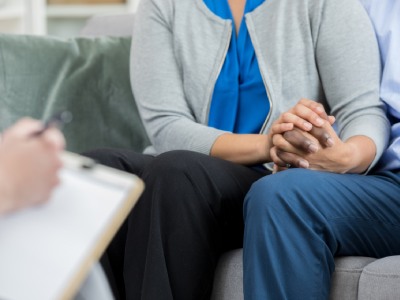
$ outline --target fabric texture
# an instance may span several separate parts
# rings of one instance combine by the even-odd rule
[[[242,253],[242,249],[236,249],[226,253],[219,259],[217,268],[215,274],[214,284],[213,289],[211,300],[243,300],[243,268]]]
[[[320,101],[336,116],[341,138],[345,140],[354,135],[364,135],[370,137],[377,145],[377,154],[373,165],[380,156],[387,144],[390,127],[379,99],[379,58],[377,45],[371,24],[365,11],[358,0],[311,0],[303,1],[281,0],[269,0],[244,16],[256,54],[261,73],[265,80],[271,106],[265,125],[261,132],[265,134],[278,116],[293,106],[303,97]],[[159,153],[176,149],[190,150],[208,154],[216,139],[226,131],[207,127],[212,91],[231,39],[232,22],[215,16],[201,0],[141,0],[135,19],[131,60],[131,74],[132,86],[139,110],[154,148],[148,149],[146,153]]]
[[[369,264],[364,270],[361,275],[359,285],[359,299],[368,300],[399,299],[400,291],[400,263],[399,256],[392,257],[386,257]]]
[[[133,149],[140,152],[149,143],[136,107],[130,86],[129,75],[129,53],[131,38],[122,37],[78,38],[63,39],[51,37],[1,35],[0,37],[0,131],[6,128],[21,117],[28,116],[39,119],[46,119],[54,113],[64,110],[69,110],[73,115],[73,121],[64,128],[68,151],[79,152],[94,148],[108,146]]]
[[[376,260],[375,258],[365,257],[336,257],[335,260],[335,271],[332,276],[331,283],[330,295],[329,299],[352,300],[364,299],[358,297],[359,293],[359,280],[362,273],[365,267]]]

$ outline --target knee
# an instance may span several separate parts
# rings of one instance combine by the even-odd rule
[[[105,165],[116,168],[119,164],[118,159],[119,161],[119,155],[117,155],[117,150],[109,148],[98,148],[81,153],[81,155],[88,157],[104,165]]]
[[[279,190],[279,187],[275,185],[277,182],[278,186],[281,182],[274,179],[275,175],[270,175],[260,179],[253,184],[247,194],[244,200],[244,205],[243,212],[245,221],[251,218],[252,222],[258,220],[265,219],[266,215],[270,210],[270,204],[272,201],[276,201],[273,194],[275,194],[274,190]]]
[[[82,153],[82,155],[86,156],[93,159],[97,162],[103,165],[117,169],[121,170],[141,176],[141,173],[145,165],[149,163],[153,158],[150,156],[144,155],[131,150],[125,149],[103,148],[93,150]]]
[[[175,201],[175,203],[182,201],[195,201],[192,199],[186,199],[195,197],[205,189],[202,184],[203,180],[207,175],[201,172],[201,168],[197,158],[202,155],[202,154],[181,150],[176,150],[163,153],[154,158],[154,160],[144,168],[142,179],[143,178],[146,185],[146,189],[164,195],[163,197],[158,197],[159,200],[163,200],[163,202]]]
[[[316,189],[321,187],[318,172],[300,169],[292,169],[272,175],[264,177],[253,184],[246,196],[244,203],[244,218],[258,219],[263,223],[268,216],[275,215],[285,216],[290,218],[295,216],[300,217],[310,213],[314,204],[317,199]],[[285,222],[284,217],[281,221]]]
[[[183,184],[186,180],[182,180],[192,177],[197,167],[198,163],[198,158],[201,154],[189,151],[181,150],[176,150],[163,153],[154,158],[154,159],[146,168],[143,176],[146,178],[156,178],[160,180],[180,183]]]
[[[195,205],[199,202],[194,199],[199,197],[206,188],[202,183],[207,175],[201,171],[200,163],[198,159],[202,154],[181,150],[177,150],[163,153],[154,158],[152,162],[145,167],[142,178],[144,179],[146,185],[146,189],[150,193],[157,193],[161,197],[154,197],[152,201],[162,201],[163,205],[167,205],[171,204],[172,206],[183,205]]]

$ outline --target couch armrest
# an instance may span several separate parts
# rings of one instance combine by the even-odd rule
[[[400,291],[400,256],[390,256],[374,261],[365,267],[361,275],[359,283],[358,299],[399,299]]]

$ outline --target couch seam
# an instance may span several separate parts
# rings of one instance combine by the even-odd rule
[[[361,273],[367,275],[372,275],[377,277],[390,278],[400,278],[400,275],[396,274],[383,274],[379,272],[370,271],[366,270],[365,270]]]
[[[363,269],[357,269],[349,270],[341,269],[343,270],[337,269],[335,269],[335,273],[340,273],[338,272],[345,273],[362,273],[363,271]]]

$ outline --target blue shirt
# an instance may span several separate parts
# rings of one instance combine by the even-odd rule
[[[212,127],[236,133],[259,133],[269,111],[270,105],[258,64],[255,52],[243,17],[237,37],[235,32],[234,22],[232,22],[233,32],[226,57],[214,89],[210,109],[208,125]],[[233,19],[228,0],[204,0],[204,2],[213,13],[224,19]],[[245,14],[257,8],[265,0],[247,0],[244,10]]]
[[[389,170],[400,169],[400,0],[360,0],[369,15],[374,27],[379,45],[382,65],[382,72],[380,96],[387,106],[388,112],[388,116],[392,123],[391,131],[390,144],[388,148],[384,153],[378,164],[378,168],[382,170]]]

